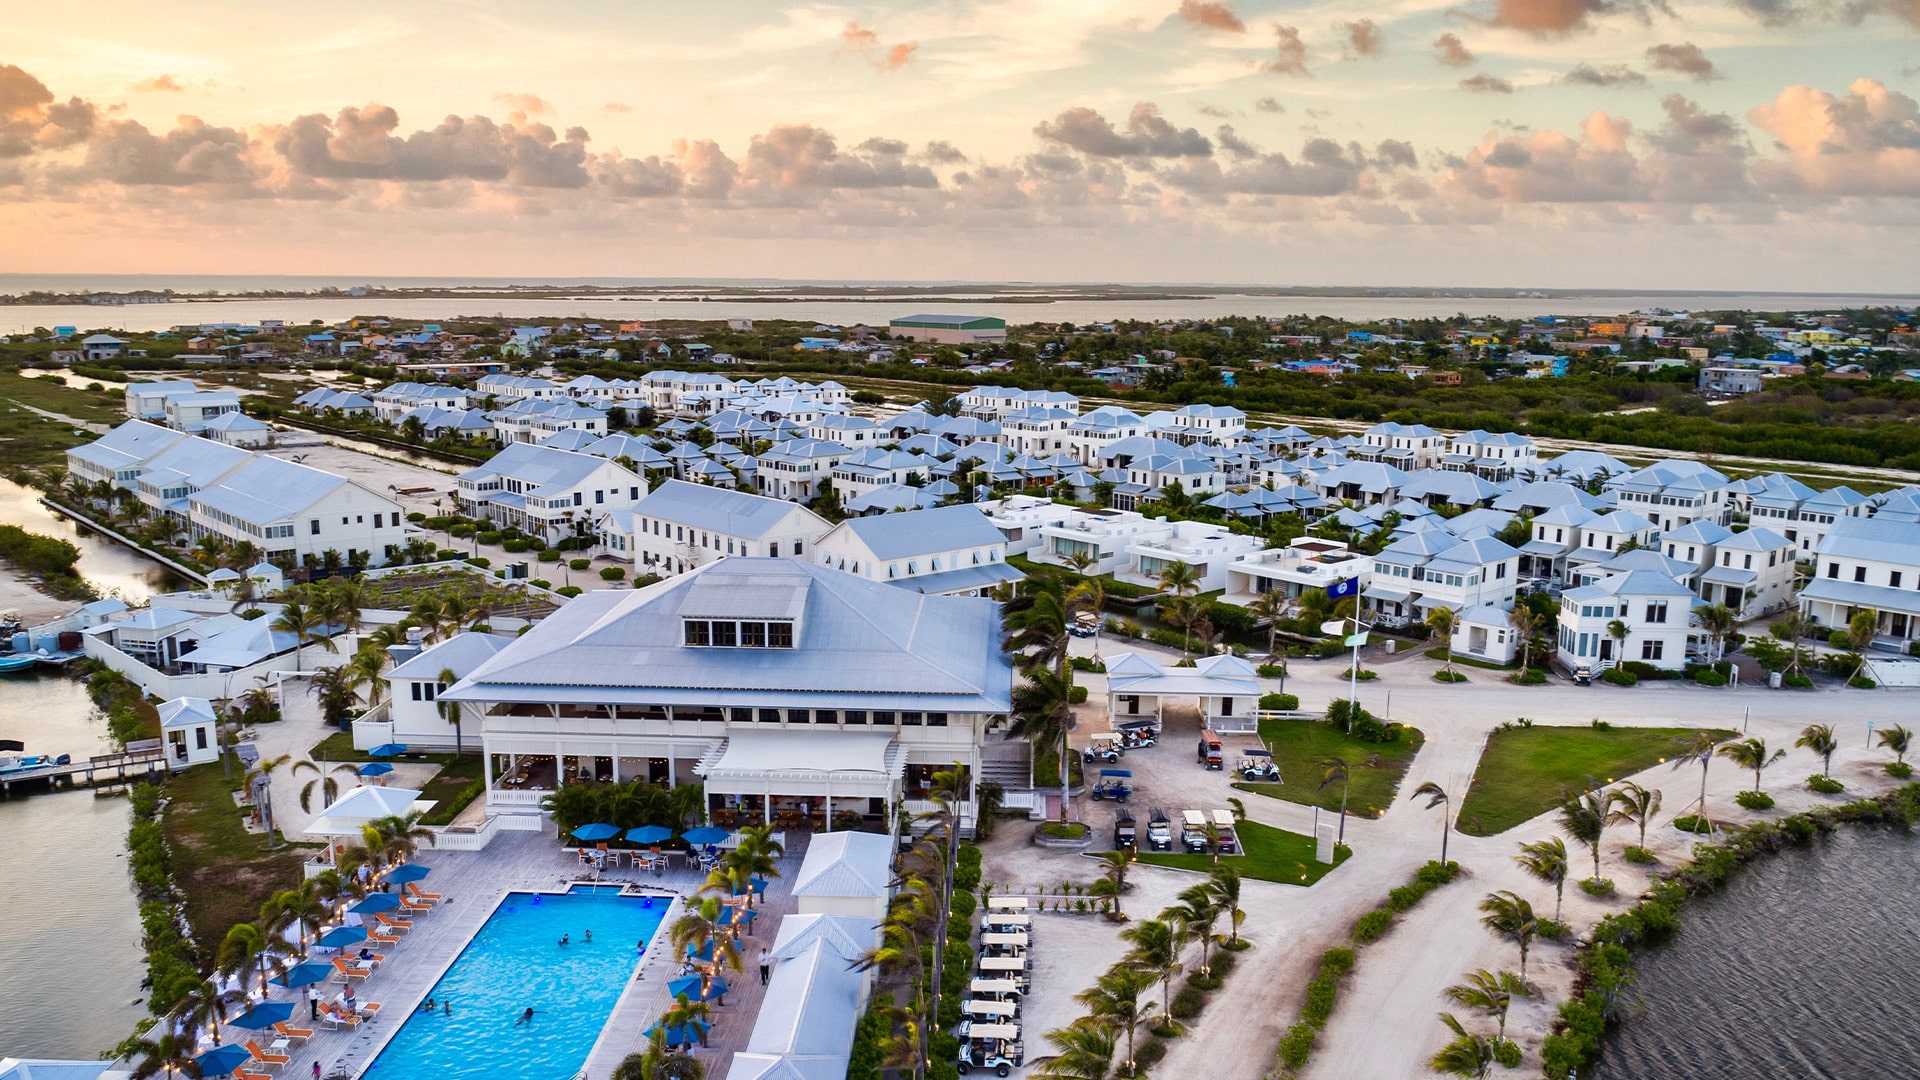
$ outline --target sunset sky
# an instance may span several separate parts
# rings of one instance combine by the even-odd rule
[[[1514,0],[1285,3],[1187,0],[944,0],[871,5],[687,2],[110,3],[14,6],[0,40],[0,269],[19,272],[738,277],[1567,286],[1911,292],[1920,286],[1920,0]]]

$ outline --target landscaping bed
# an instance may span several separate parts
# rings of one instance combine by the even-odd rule
[[[1582,791],[1626,777],[1689,751],[1696,733],[1690,728],[1526,726],[1504,726],[1489,737],[1458,817],[1458,827],[1465,834],[1483,836],[1496,834],[1559,806],[1569,791]],[[1717,731],[1716,738],[1731,738],[1731,731]]]
[[[1331,865],[1315,862],[1316,846],[1315,839],[1250,821],[1241,821],[1234,826],[1244,854],[1221,856],[1218,865],[1231,865],[1241,877],[1309,887],[1352,855],[1351,849],[1341,846],[1336,847],[1335,863]],[[1137,857],[1138,863],[1210,874],[1216,865],[1215,857],[1207,854],[1141,852]]]
[[[1333,723],[1316,720],[1267,720],[1258,725],[1262,742],[1271,750],[1282,775],[1282,783],[1233,783],[1237,790],[1335,811],[1340,810],[1342,791],[1339,781],[1320,789],[1323,777],[1318,763],[1337,755],[1352,764],[1347,803],[1348,813],[1372,818],[1380,816],[1392,802],[1398,786],[1425,738],[1418,729],[1401,726],[1399,741],[1388,743],[1370,742],[1349,736]]]

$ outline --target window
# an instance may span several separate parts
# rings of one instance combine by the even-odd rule
[[[838,723],[838,710],[816,710],[814,714],[816,724],[833,725]]]
[[[864,725],[868,723],[868,716],[866,711],[862,710],[847,710],[845,714],[845,722],[849,725]]]
[[[901,712],[901,722],[903,726],[923,726],[924,715],[920,712],[915,711]]]
[[[1854,576],[1853,580],[1856,582],[1864,582],[1866,579],[1866,567],[1862,565],[1854,568]]]
[[[603,504],[605,500],[605,492],[596,489],[595,494],[595,500],[596,504]]]
[[[788,709],[788,719],[789,723],[795,723],[804,724],[810,722],[810,710],[804,709]]]
[[[707,646],[711,644],[709,634],[709,623],[703,620],[687,620],[684,624],[685,633],[684,642],[686,646]]]
[[[1646,623],[1663,623],[1667,622],[1668,603],[1664,601],[1658,602],[1648,602],[1646,610]]]
[[[927,726],[934,727],[944,727],[948,726],[949,714],[944,712],[931,712],[927,714]]]
[[[742,647],[755,648],[764,648],[766,643],[766,624],[761,622],[741,622],[739,626],[739,642]]]
[[[874,725],[881,725],[890,726],[896,724],[896,713],[892,711],[876,711],[872,713]]]
[[[310,519],[310,535],[319,535],[321,530],[320,527],[320,521],[317,519]]]
[[[1835,563],[1829,563],[1827,576],[1831,579],[1837,579],[1839,576],[1839,564]]]
[[[779,709],[762,708],[758,710],[758,720],[762,723],[779,723],[781,718],[781,714]]]
[[[777,541],[768,543],[768,557],[778,557],[779,553],[779,546]]]
[[[738,642],[736,624],[729,621],[715,621],[710,624],[711,628],[711,644],[715,647],[735,647]]]
[[[754,710],[750,708],[740,707],[736,707],[731,710],[731,717],[733,722],[738,723],[748,723],[752,722],[754,715]]]
[[[376,529],[383,527],[383,514],[376,513],[374,516],[374,525]]]
[[[1646,661],[1658,660],[1663,659],[1664,641],[1658,640],[1646,640],[1641,643],[1641,660]]]
[[[1889,586],[1895,588],[1899,588],[1902,583],[1902,572],[1898,571],[1891,571],[1889,577]]]
[[[803,542],[797,539],[793,541],[792,555],[799,556],[803,554]]]

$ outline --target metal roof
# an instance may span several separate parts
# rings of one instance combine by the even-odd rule
[[[191,501],[196,505],[225,512],[241,520],[257,524],[271,523],[295,515],[311,506],[349,481],[341,477],[297,463],[266,456],[256,457],[220,477],[218,482],[194,494]]]
[[[1873,518],[1837,518],[1817,548],[1818,555],[1861,559],[1912,566],[1920,564],[1920,529],[1903,522]]]
[[[795,896],[852,897],[882,899],[888,897],[894,846],[892,838],[886,835],[853,831],[837,831],[817,835],[812,840],[791,888]]]
[[[825,520],[804,507],[773,498],[677,480],[668,480],[634,506],[635,513],[680,525],[747,539],[758,539],[777,529],[796,513],[805,525],[817,527],[816,535],[823,534],[831,527]]]
[[[462,677],[506,647],[514,639],[490,634],[466,631],[437,644],[390,669],[384,677],[390,680],[401,679],[437,680],[442,671],[450,670],[458,677]]]

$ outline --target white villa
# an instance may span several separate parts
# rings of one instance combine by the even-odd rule
[[[442,714],[437,695],[508,646],[514,638],[471,631],[463,632],[423,649],[416,629],[410,643],[387,648],[395,666],[386,672],[387,699],[353,724],[354,745],[363,750],[395,742],[414,748],[445,752],[460,746],[470,753],[480,747],[478,710],[461,705]],[[444,672],[452,672],[454,680],[441,680]]]
[[[1660,573],[1634,570],[1562,593],[1557,657],[1568,668],[1584,665],[1596,672],[1627,660],[1641,661],[1669,671],[1684,668],[1691,612],[1698,600],[1686,586]],[[1615,620],[1624,623],[1628,632],[1622,640],[1612,637],[1611,628]]]
[[[522,443],[507,446],[488,461],[458,476],[457,497],[461,512],[502,525],[512,525],[551,544],[564,537],[591,535],[594,523],[613,510],[634,505],[647,491],[645,479],[611,460],[587,454]]]
[[[634,592],[594,591],[572,600],[439,696],[475,705],[486,753],[486,787],[491,810],[535,812],[544,793],[559,784],[644,777],[704,785],[710,814],[717,824],[810,822],[819,829],[855,819],[888,827],[896,806],[923,811],[933,774],[958,762],[979,776],[981,742],[1006,722],[1013,670],[1001,648],[998,607],[987,600],[915,594],[795,559],[729,558]],[[970,794],[960,808],[963,829],[971,829],[975,802]]]
[[[1022,579],[1025,575],[1006,563],[1006,542],[999,530],[972,506],[956,505],[850,519],[834,526],[813,545],[816,559],[822,566],[913,591],[942,595],[985,596],[995,587]]]
[[[1900,520],[1844,518],[1835,522],[1814,554],[1814,575],[1798,595],[1799,608],[1824,630],[1845,629],[1858,611],[1874,611],[1879,635],[1889,645],[1901,649],[1920,636],[1920,528]]]
[[[1082,555],[1092,560],[1086,572],[1095,574],[1116,573],[1131,564],[1125,549],[1141,541],[1165,537],[1172,533],[1172,526],[1163,520],[1150,519],[1136,512],[1099,508],[1073,508],[1065,521],[1059,524],[1043,524],[1039,529],[1043,543],[1030,555],[1035,561],[1070,567],[1070,560]]]
[[[1193,569],[1200,593],[1216,591],[1227,588],[1229,569],[1239,560],[1261,550],[1265,543],[1260,537],[1234,534],[1223,525],[1202,521],[1180,520],[1160,523],[1166,526],[1166,532],[1139,536],[1121,549],[1122,561],[1114,573],[1117,580],[1141,586],[1157,586],[1161,573],[1172,565],[1185,564]]]
[[[1372,580],[1372,559],[1351,550],[1346,543],[1307,536],[1296,538],[1285,548],[1254,551],[1227,565],[1224,602],[1245,605],[1266,593],[1279,592],[1292,601],[1311,589],[1323,591],[1348,579],[1357,578],[1363,590]]]
[[[665,576],[682,573],[729,556],[808,558],[814,542],[832,528],[829,522],[802,506],[769,497],[670,479],[631,508],[608,514],[599,525],[603,543],[610,553],[634,561],[636,574],[649,573]]]
[[[1254,666],[1246,660],[1226,653],[1199,657],[1192,668],[1164,667],[1140,654],[1130,652],[1107,658],[1109,724],[1149,718],[1162,723],[1169,700],[1194,703],[1203,727],[1219,732],[1250,732],[1256,729],[1260,691]]]

